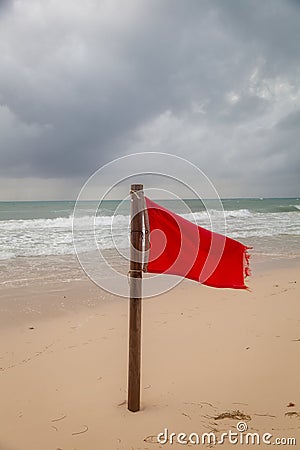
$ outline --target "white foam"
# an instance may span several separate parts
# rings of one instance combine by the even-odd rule
[[[1,243],[0,254],[0,260],[6,260],[20,256],[65,255],[74,254],[72,231],[72,216],[64,218],[60,217],[52,219],[8,220],[0,222],[0,239]],[[283,235],[300,236],[300,218],[298,212],[282,212],[274,213],[252,212],[247,209],[234,210],[225,211],[226,223],[226,234],[235,239],[245,239],[253,237],[271,237]],[[76,231],[81,252],[92,250],[91,245],[95,238],[100,249],[107,249],[116,248],[125,249],[129,247],[129,216],[124,215],[92,217],[87,215],[76,219]],[[215,228],[214,231],[222,232],[221,228],[224,220],[222,211],[212,209],[208,211],[201,211],[193,213],[184,214],[183,217],[206,228],[210,229],[212,219]],[[300,205],[292,205],[299,209]],[[221,231],[217,228],[219,223]]]
[[[16,253],[9,251],[4,250],[3,252],[1,249],[0,254],[0,260],[4,260],[11,259],[16,257]]]

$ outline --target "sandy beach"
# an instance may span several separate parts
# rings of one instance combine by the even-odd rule
[[[222,290],[210,288],[186,281],[169,293],[143,302],[142,410],[137,413],[128,412],[126,405],[127,371],[128,302],[120,298],[109,297],[89,280],[67,283],[52,283],[44,290],[33,287],[1,287],[2,328],[0,346],[1,407],[0,412],[0,450],[71,450],[181,448],[181,444],[157,444],[157,435],[167,428],[169,433],[215,433],[218,439],[222,432],[236,431],[236,425],[240,420],[247,424],[249,432],[272,434],[271,442],[277,437],[295,437],[300,443],[300,372],[299,259],[274,263],[255,264],[252,277],[248,280],[251,291]],[[231,448],[232,444],[225,442],[220,448]],[[240,443],[235,448],[244,448]],[[208,443],[199,446],[208,447]]]

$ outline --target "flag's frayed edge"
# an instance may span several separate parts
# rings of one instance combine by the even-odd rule
[[[254,248],[252,247],[246,247],[244,251],[244,274],[245,278],[251,276],[250,261],[251,256],[248,252],[248,250]]]
[[[251,276],[250,261],[251,256],[248,252],[248,250],[252,249],[254,247],[245,247],[244,252],[244,278],[250,277]],[[252,291],[251,290],[247,285],[246,288],[248,291]]]

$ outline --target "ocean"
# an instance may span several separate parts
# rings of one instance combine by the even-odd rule
[[[64,257],[75,254],[72,235],[72,219],[75,201],[40,201],[36,202],[0,202],[0,266],[1,270],[0,283],[14,283],[14,280],[27,280],[26,273],[39,274],[52,270],[55,265],[60,268],[59,273],[63,272],[66,279],[72,277],[67,269],[65,274],[60,263]],[[251,254],[273,258],[288,258],[300,256],[300,198],[239,198],[222,200],[226,222],[226,235],[253,247]],[[84,253],[90,251],[91,233],[95,234],[98,248],[107,252],[116,247],[125,251],[129,248],[129,202],[108,200],[102,202],[98,209],[98,203],[86,201],[81,204],[81,216],[77,221],[77,251]],[[201,201],[193,199],[182,202],[175,200],[156,201],[173,211],[207,228],[211,228],[210,217],[216,225],[222,219],[222,213],[215,208],[214,201],[208,202],[209,207],[208,214]],[[97,210],[94,230],[89,229],[89,217]],[[76,273],[80,277],[80,267]],[[214,230],[219,232],[218,225]]]

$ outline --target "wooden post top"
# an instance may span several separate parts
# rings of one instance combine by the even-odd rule
[[[143,184],[132,184],[131,187],[131,191],[138,191],[143,190]]]

